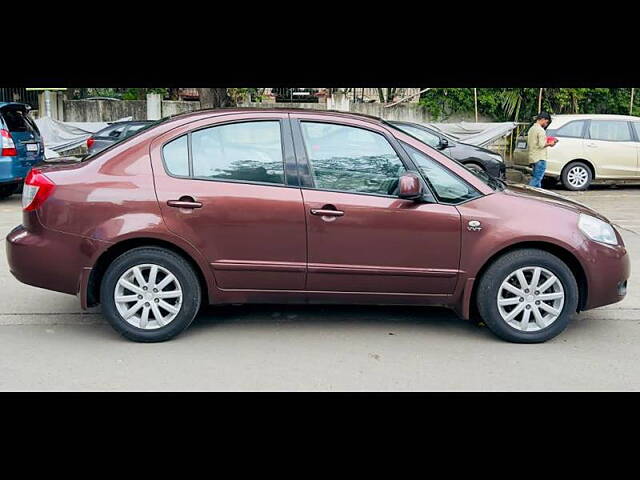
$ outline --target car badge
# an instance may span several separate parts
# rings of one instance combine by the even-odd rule
[[[472,220],[468,222],[468,230],[471,231],[479,231],[482,229],[481,222],[476,220]]]

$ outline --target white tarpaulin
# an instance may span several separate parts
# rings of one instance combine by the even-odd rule
[[[94,133],[106,127],[108,122],[63,122],[55,120],[49,117],[43,117],[35,120],[35,121],[44,141],[46,148],[58,152],[70,150],[76,148],[81,145]],[[116,121],[124,121],[131,120],[130,116]]]
[[[482,123],[466,122],[459,122],[457,123],[429,123],[425,124],[457,139],[462,142],[478,146],[485,146],[500,138],[508,136],[517,124],[513,122]]]

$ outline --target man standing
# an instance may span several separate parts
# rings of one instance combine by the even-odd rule
[[[551,122],[551,118],[549,114],[543,111],[537,115],[535,122],[528,132],[529,163],[533,170],[531,181],[529,183],[530,186],[541,188],[541,184],[546,168],[547,153],[546,148],[554,146],[557,142],[556,138],[552,143],[547,143],[547,138],[545,130]]]

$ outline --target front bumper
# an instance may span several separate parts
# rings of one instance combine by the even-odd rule
[[[630,261],[628,252],[621,239],[619,239],[620,245],[616,246],[603,245],[595,242],[591,242],[586,257],[588,261],[585,267],[587,279],[587,299],[584,306],[584,310],[590,309],[618,302],[625,298],[627,291],[627,282],[630,276]]]

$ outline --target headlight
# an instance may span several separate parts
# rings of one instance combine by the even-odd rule
[[[498,162],[502,162],[504,161],[501,155],[499,154],[486,154],[490,157],[495,160],[500,161]]]
[[[612,245],[617,245],[618,243],[614,229],[611,225],[601,220],[589,215],[584,214],[580,214],[578,225],[580,230],[591,239],[595,241]]]

